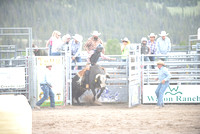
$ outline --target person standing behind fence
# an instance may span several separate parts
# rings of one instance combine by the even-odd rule
[[[69,44],[70,46],[71,44],[71,49],[72,63],[73,61],[76,65],[76,62],[81,62],[82,60],[81,59],[81,55],[80,55],[82,47],[82,43],[83,37],[81,35],[77,34],[76,33],[74,37],[73,35],[73,38]],[[83,68],[80,66],[78,66],[78,70],[80,70]],[[75,67],[72,67],[72,71],[74,68]]]
[[[51,64],[47,64],[49,65],[46,65],[47,70],[46,68],[45,73],[43,79],[43,80],[40,84],[40,86],[42,90],[44,95],[43,98],[40,99],[36,104],[35,108],[40,109],[40,104],[41,106],[43,102],[48,99],[49,95],[50,97],[50,106],[51,108],[55,108],[55,103],[54,94],[52,88],[52,81],[53,81],[52,79],[53,77],[51,69],[52,69],[52,65]]]
[[[122,43],[123,43],[121,47],[122,59],[123,62],[126,62],[127,58],[128,54],[129,56],[130,44],[129,46],[130,42],[126,36],[124,39],[121,39]]]
[[[65,49],[69,50],[69,45],[71,38],[72,37],[68,34],[67,34],[63,36],[62,39],[63,43],[62,47],[62,51],[65,51]]]
[[[51,56],[60,56],[61,54],[60,50],[61,52],[61,48],[63,44],[63,42],[60,37],[61,35],[62,34],[58,31],[56,31],[55,37],[52,38],[52,52]]]
[[[157,81],[159,81],[158,87],[157,88],[155,92],[155,93],[157,97],[157,106],[159,106],[155,108],[160,108],[164,107],[164,104],[163,99],[164,93],[167,88],[169,85],[169,81],[171,77],[171,75],[167,68],[163,66],[166,64],[161,60],[160,59],[157,63],[157,66],[159,70],[158,73],[158,78],[154,79]]]
[[[158,38],[157,41],[157,53],[160,54],[167,55],[169,51],[170,53],[171,50],[171,43],[170,38],[167,37],[168,33],[165,32],[167,31],[161,31],[161,34],[158,35],[162,36]],[[162,60],[166,60],[166,58],[161,57]]]
[[[149,39],[147,45],[150,49],[150,54],[152,55],[156,55],[157,51],[157,45],[155,40],[157,37],[158,36],[153,33],[152,33],[148,36],[150,40]],[[149,60],[151,61],[155,61],[155,56],[149,56]],[[154,65],[150,66],[153,68],[151,69],[155,69]]]
[[[90,37],[87,41],[84,46],[84,49],[87,51],[88,55],[88,62],[89,60],[89,59],[98,45],[101,44],[103,45],[103,41],[98,37],[102,34],[97,31],[93,31],[93,33],[91,33],[92,37]],[[104,48],[102,52],[104,55],[104,50],[105,52]]]
[[[49,50],[48,54],[49,52],[49,57],[51,55],[52,45],[52,41],[53,37],[57,36],[56,35],[56,31],[53,31],[52,35],[48,41],[47,40],[46,46]]]
[[[147,45],[147,38],[146,37],[142,37],[141,42],[141,53],[142,55],[146,55],[150,54],[150,49]],[[148,56],[144,56],[144,61],[149,61],[149,60]],[[146,69],[146,65],[144,68]]]

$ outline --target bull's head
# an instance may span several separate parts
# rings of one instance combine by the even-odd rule
[[[97,85],[101,87],[101,88],[105,88],[106,86],[106,79],[109,78],[110,78],[108,73],[104,74],[97,74],[96,77],[95,81]]]

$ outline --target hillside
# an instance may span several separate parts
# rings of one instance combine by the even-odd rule
[[[0,27],[33,27],[33,38],[36,40],[47,40],[50,36],[53,30],[57,30],[61,31],[62,35],[68,33],[72,34],[78,33],[83,35],[85,42],[93,30],[97,30],[102,33],[101,37],[105,42],[109,39],[120,39],[126,36],[133,42],[140,42],[140,40],[143,36],[147,36],[150,32],[154,32],[158,35],[162,29],[168,32],[173,44],[178,44],[182,42],[188,43],[188,36],[191,34],[196,34],[198,27],[200,27],[200,0],[129,0],[0,0]],[[44,43],[41,44],[43,47]]]

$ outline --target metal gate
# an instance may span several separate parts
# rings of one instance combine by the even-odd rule
[[[31,56],[26,57],[25,53],[25,49],[26,47],[30,47],[31,49],[32,39],[32,28],[0,28],[0,65],[1,79],[5,79],[1,81],[0,94],[13,94],[18,95],[16,94],[21,94],[27,97],[28,101],[31,103],[32,98],[31,95],[32,90],[30,90],[32,85],[32,60]],[[11,82],[12,78],[14,80]]]
[[[129,60],[129,107],[132,107],[136,105],[141,104],[141,95],[142,85],[141,81],[142,83],[142,79],[141,75],[142,73],[141,64],[142,66],[141,61],[142,63],[140,44],[135,44],[134,47],[130,53]]]
[[[141,61],[141,56],[137,55],[132,55],[130,56],[129,57],[129,107],[131,107],[137,105],[141,103],[141,63],[140,65]]]

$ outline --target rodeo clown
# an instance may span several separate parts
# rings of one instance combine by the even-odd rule
[[[171,77],[171,75],[167,68],[165,67],[165,63],[161,60],[160,60],[157,62],[157,66],[159,70],[158,73],[158,78],[154,79],[157,81],[159,81],[158,87],[157,88],[155,92],[157,97],[157,106],[159,106],[155,108],[160,108],[164,107],[164,104],[163,99],[164,93],[167,88],[169,85],[169,81]]]

